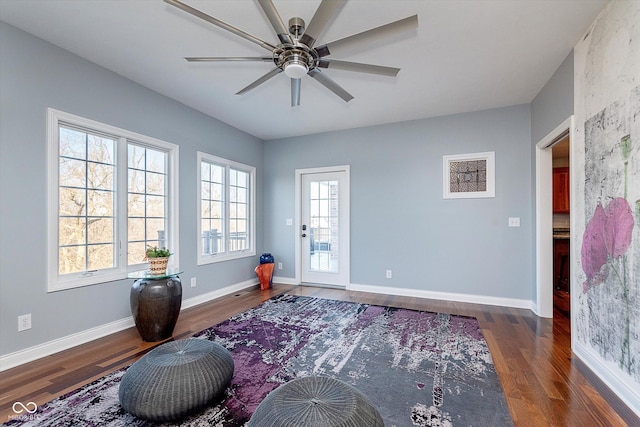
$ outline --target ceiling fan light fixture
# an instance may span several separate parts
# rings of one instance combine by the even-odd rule
[[[285,64],[284,68],[284,72],[288,77],[293,79],[297,79],[301,78],[306,75],[309,71],[307,65],[297,60],[293,60]]]

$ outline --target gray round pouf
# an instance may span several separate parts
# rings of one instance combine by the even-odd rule
[[[230,352],[218,344],[207,340],[189,338],[166,343],[154,349],[133,364],[128,369],[122,378],[119,388],[119,401],[124,410],[139,418],[154,421],[168,421],[184,417],[205,407],[213,400],[223,394],[233,375],[234,365]]]
[[[305,377],[290,381],[271,392],[260,404],[249,421],[248,427],[298,427],[303,426],[326,427],[384,427],[384,422],[378,411],[374,408],[365,395],[353,387],[339,380],[326,377]]]

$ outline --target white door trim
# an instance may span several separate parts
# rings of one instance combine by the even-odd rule
[[[302,250],[300,234],[301,236],[302,190],[302,175],[308,174],[338,172],[344,172],[346,176],[346,198],[347,202],[345,206],[341,206],[347,219],[346,228],[346,242],[341,243],[348,256],[349,261],[345,265],[346,275],[350,283],[350,201],[350,165],[341,165],[337,166],[312,168],[298,169],[295,170],[295,217],[294,221],[295,231],[295,284],[302,284],[302,258],[301,254]]]
[[[553,248],[552,183],[552,158],[551,147],[557,142],[559,137],[569,131],[570,143],[570,177],[571,193],[573,193],[574,183],[573,155],[574,145],[574,116],[572,115],[561,124],[539,141],[536,145],[536,242],[536,302],[533,307],[533,311],[539,316],[549,318],[553,317]],[[574,215],[570,215],[570,221],[571,235],[570,246],[573,254],[574,242]],[[574,212],[574,203],[575,197],[570,197],[570,212]],[[570,265],[570,273],[569,277],[573,280],[574,275],[571,268],[573,261],[572,255]],[[570,283],[572,296],[574,294],[572,283]]]

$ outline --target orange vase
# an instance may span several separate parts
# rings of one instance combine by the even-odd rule
[[[274,268],[274,263],[265,263],[257,266],[254,271],[255,271],[258,277],[260,282],[260,286],[261,290],[269,289],[270,283]]]

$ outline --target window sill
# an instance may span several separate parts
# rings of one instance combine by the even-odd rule
[[[250,251],[240,251],[232,253],[228,253],[211,255],[199,255],[198,257],[197,264],[198,266],[202,265],[213,264],[221,262],[242,259],[255,256],[256,252],[252,250]]]

